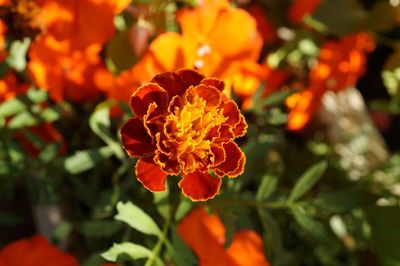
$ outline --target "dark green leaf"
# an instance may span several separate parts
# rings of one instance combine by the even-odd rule
[[[87,237],[92,238],[99,238],[110,237],[112,236],[122,228],[121,224],[118,223],[114,221],[89,221],[84,223],[79,226],[79,230]]]
[[[400,242],[400,232],[399,228],[400,220],[400,208],[397,206],[390,206],[380,207],[376,206],[374,207],[366,208],[365,211],[367,218],[371,228],[372,240],[372,244],[380,256],[381,262],[383,266],[394,266],[400,265],[400,254],[399,250]]]
[[[313,166],[306,171],[299,179],[296,183],[290,195],[288,200],[291,201],[295,201],[297,200],[310,190],[318,181],[321,178],[327,167],[327,163],[323,161],[323,162],[318,163]]]
[[[261,183],[259,187],[256,195],[256,199],[260,201],[267,199],[275,190],[277,186],[278,182],[278,178],[277,177],[272,175],[267,174],[262,177]]]
[[[10,214],[2,212],[0,212],[0,225],[4,226],[8,226],[13,225],[20,224],[24,221],[20,217]]]

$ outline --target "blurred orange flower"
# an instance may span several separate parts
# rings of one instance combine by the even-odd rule
[[[243,229],[235,233],[231,245],[226,249],[224,248],[225,238],[225,227],[217,215],[207,214],[203,208],[197,208],[190,213],[178,224],[178,234],[187,245],[194,251],[198,258],[200,266],[246,266],[250,265],[265,266],[271,265],[266,258],[263,251],[263,244],[262,240],[258,234],[251,230]]]
[[[132,96],[130,105],[136,117],[128,120],[121,129],[121,135],[124,148],[130,156],[139,157],[136,167],[136,175],[139,181],[148,189],[153,192],[165,190],[165,182],[167,175],[174,175],[183,174],[179,185],[184,195],[195,201],[200,200],[206,200],[213,197],[218,193],[222,176],[236,177],[244,171],[245,156],[233,139],[245,135],[248,126],[234,101],[228,99],[222,92],[224,85],[223,81],[213,78],[206,78],[194,70],[182,69],[175,72],[166,72],[155,76],[150,83],[138,89]],[[215,177],[210,175],[208,171],[214,171]]]
[[[71,50],[69,41],[58,42],[51,36],[47,36],[32,43],[29,53],[30,59],[28,66],[28,70],[31,74],[33,81],[41,88],[49,92],[50,96],[57,101],[62,101],[66,99],[74,101],[90,100],[99,96],[101,92],[95,82],[95,78],[96,72],[106,70],[105,66],[98,55],[101,47],[96,45],[89,46],[85,49],[77,50]]]
[[[317,8],[321,1],[322,0],[293,0],[291,5],[289,9],[288,16],[290,20],[294,23],[298,23],[302,22],[303,18],[307,15],[311,13]]]
[[[54,100],[59,101],[66,99],[74,101],[90,100],[99,96],[103,92],[96,81],[97,73],[107,71],[99,56],[103,44],[112,37],[115,31],[113,21],[115,15],[126,7],[131,2],[127,0],[85,0],[81,1],[43,0],[35,0],[42,8],[42,14],[46,23],[47,32],[32,43],[29,52],[30,59],[28,69],[36,85],[43,89],[48,91]]]
[[[24,265],[29,266],[79,266],[78,261],[74,257],[70,255],[65,253],[57,248],[51,245],[44,237],[38,235],[27,239],[22,239],[14,242],[4,247],[0,252],[0,266],[20,266]]]
[[[182,31],[181,34],[170,32],[159,35],[151,44],[145,56],[132,68],[133,77],[143,82],[147,82],[158,73],[166,71],[174,71],[181,68],[192,68],[207,76],[211,76],[221,78],[234,88],[238,92],[249,89],[242,87],[242,83],[233,83],[233,76],[242,70],[242,64],[249,61],[253,64],[252,68],[259,67],[262,72],[262,67],[256,64],[262,47],[262,38],[257,29],[257,24],[254,18],[244,10],[231,7],[227,0],[204,1],[198,6],[192,9],[185,8],[180,10],[177,14],[178,21]],[[259,82],[253,86],[258,87]]]
[[[354,35],[348,36],[343,38],[338,41],[327,41],[321,48],[317,65],[310,71],[309,78],[309,86],[303,91],[290,97],[287,102],[288,106],[291,111],[288,118],[288,122],[287,126],[289,130],[299,130],[303,129],[310,119],[315,111],[320,107],[322,97],[327,90],[331,90],[337,92],[355,85],[358,79],[365,72],[366,54],[374,49],[375,45],[373,39],[367,34],[363,33],[359,33]]]

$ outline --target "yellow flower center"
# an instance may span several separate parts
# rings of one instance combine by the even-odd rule
[[[213,161],[215,159],[210,154],[210,148],[213,140],[209,136],[210,130],[222,124],[227,118],[223,116],[223,110],[217,107],[209,107],[204,99],[197,96],[194,96],[191,100],[187,102],[181,107],[175,107],[172,113],[167,116],[166,121],[166,132],[169,140],[163,142],[166,147],[171,151],[171,155],[173,159],[177,159],[181,165],[183,173],[189,173],[206,166],[209,160]]]

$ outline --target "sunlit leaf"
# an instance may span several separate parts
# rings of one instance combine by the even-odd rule
[[[130,202],[125,203],[121,202],[117,202],[117,209],[118,213],[115,217],[116,220],[122,221],[126,223],[133,228],[145,234],[160,236],[161,235],[161,231],[157,225],[150,216],[137,206]]]
[[[88,170],[94,167],[99,162],[112,156],[113,152],[109,146],[104,147],[76,152],[75,154],[65,159],[64,166],[65,170],[71,174],[77,174]]]
[[[137,244],[126,242],[122,243],[118,243],[120,244],[114,243],[113,245],[110,249],[100,255],[104,258],[109,261],[116,262],[118,257],[123,254],[127,255],[133,259],[136,260],[136,259],[147,258],[151,256],[152,254],[151,250],[143,246]]]

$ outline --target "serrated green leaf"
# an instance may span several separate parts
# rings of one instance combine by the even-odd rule
[[[400,232],[398,229],[400,222],[400,208],[397,206],[390,206],[380,207],[376,206],[374,207],[366,208],[365,211],[367,218],[371,228],[372,240],[372,245],[377,251],[383,266],[394,266],[400,265],[400,255],[399,251],[400,241]]]
[[[112,156],[113,155],[113,151],[110,147],[106,146],[104,147],[76,152],[75,154],[69,157],[64,160],[64,169],[71,174],[77,174],[88,170],[92,168],[99,162]]]
[[[257,191],[256,198],[257,200],[261,201],[266,199],[274,192],[276,188],[278,183],[278,179],[277,177],[272,175],[267,174],[262,177],[261,183]]]
[[[288,199],[288,200],[293,202],[297,200],[310,190],[319,180],[321,178],[327,167],[327,163],[323,161],[323,162],[318,163],[313,166],[306,171],[299,179],[296,183]]]
[[[135,260],[137,259],[146,258],[150,257],[152,254],[151,250],[143,246],[136,244],[128,242],[123,242],[125,243],[118,243],[120,244],[114,243],[113,245],[110,249],[100,255],[108,261],[116,262],[119,256],[123,254],[125,254]]]
[[[56,108],[49,107],[41,111],[36,114],[32,114],[32,112],[24,111],[18,114],[11,119],[8,124],[8,128],[13,129],[23,128],[25,127],[32,126],[40,124],[44,122],[53,122],[59,119],[60,117],[60,112],[61,111]]]
[[[133,228],[145,234],[159,236],[161,235],[161,231],[157,225],[150,216],[137,206],[130,202],[122,203],[124,202],[117,202],[117,209],[118,213],[115,217],[116,220],[122,221],[126,223]]]
[[[166,191],[162,192],[153,193],[154,201],[154,203],[158,211],[162,217],[166,220],[169,218],[170,214],[170,207],[168,197],[169,199],[169,193],[168,188]]]

